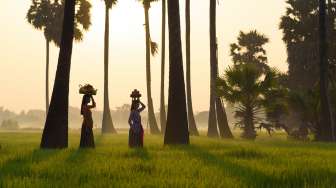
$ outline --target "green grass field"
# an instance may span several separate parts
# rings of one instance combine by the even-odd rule
[[[91,187],[226,187],[317,187],[336,187],[336,144],[310,143],[288,141],[282,136],[276,136],[272,138],[261,136],[255,141],[209,139],[205,137],[191,138],[191,146],[163,146],[161,137],[145,136],[145,148],[141,150],[129,149],[127,145],[127,134],[104,136],[96,134],[96,149],[78,150],[79,134],[70,133],[70,148],[63,150],[39,150],[40,133],[0,133],[0,187]]]

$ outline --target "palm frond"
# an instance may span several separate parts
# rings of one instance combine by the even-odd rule
[[[105,2],[105,6],[110,9],[117,4],[118,0],[102,0]]]
[[[158,43],[152,41],[150,42],[151,52],[152,56],[154,56],[158,54],[158,52],[159,46],[158,48]]]

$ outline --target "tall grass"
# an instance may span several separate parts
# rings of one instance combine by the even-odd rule
[[[163,138],[156,136],[145,136],[145,149],[129,149],[127,145],[127,135],[114,135],[106,136],[96,135],[96,149],[78,149],[79,134],[71,132],[69,149],[63,150],[42,150],[38,149],[40,138],[40,133],[0,133],[0,187],[111,187],[259,187],[336,187],[336,144],[330,144],[287,141],[280,136],[273,138],[262,136],[253,142],[241,140],[223,140],[209,139],[205,137],[192,137],[190,146],[163,146]]]

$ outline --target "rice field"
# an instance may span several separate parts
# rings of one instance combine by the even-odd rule
[[[163,137],[145,135],[145,149],[129,149],[127,145],[127,134],[101,136],[95,133],[96,149],[78,149],[79,133],[71,133],[69,140],[70,145],[68,149],[62,150],[39,150],[40,133],[27,133],[23,132],[11,133],[0,132],[0,187],[72,187],[178,187],[256,187],[260,188],[265,187],[269,188],[278,187],[336,187],[336,144],[289,141],[282,135],[276,135],[271,138],[265,135],[260,137],[255,141],[246,141],[239,139],[231,140],[211,139],[204,137],[191,137],[191,146],[163,146]]]

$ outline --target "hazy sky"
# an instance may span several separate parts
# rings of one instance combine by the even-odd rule
[[[0,106],[17,111],[32,109],[45,109],[45,41],[42,31],[38,31],[26,22],[25,16],[31,2],[30,0],[1,0],[0,13],[1,32],[0,39],[0,79],[1,89]],[[145,52],[144,13],[142,5],[136,0],[119,0],[118,5],[111,10],[110,31],[110,100],[111,108],[130,102],[129,95],[132,89],[137,88],[143,92],[143,100],[146,101],[145,64]],[[282,34],[278,27],[281,17],[285,12],[286,5],[284,0],[219,0],[217,17],[220,71],[222,74],[224,67],[232,63],[229,54],[229,44],[235,42],[240,30],[247,31],[256,29],[270,38],[270,43],[266,46],[270,64],[284,71],[287,70],[285,45],[281,39]],[[84,41],[74,44],[72,60],[70,90],[70,106],[79,106],[81,97],[78,93],[78,84],[90,83],[98,88],[97,103],[97,108],[102,110],[103,102],[103,48],[104,26],[104,5],[102,0],[91,0],[92,6],[92,25],[90,29],[84,36]],[[192,90],[194,110],[198,111],[207,110],[209,101],[209,12],[209,0],[191,0],[191,50]],[[161,2],[152,4],[150,11],[150,20],[151,36],[154,41],[161,42]],[[159,110],[160,72],[160,53],[152,59],[152,88],[155,110]],[[50,90],[52,90],[55,69],[59,50],[52,45],[51,50]],[[184,1],[181,0],[181,15],[182,35],[184,35]]]

